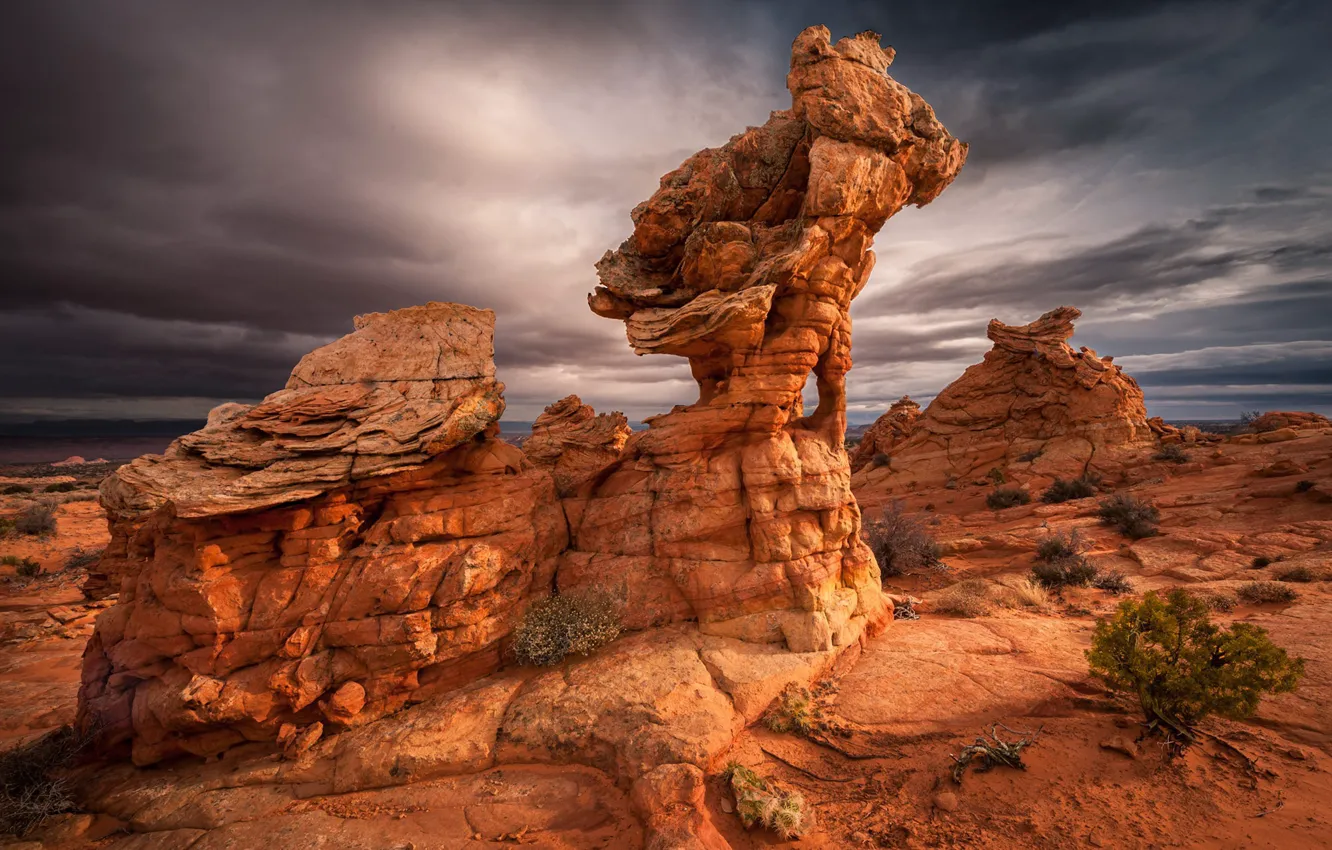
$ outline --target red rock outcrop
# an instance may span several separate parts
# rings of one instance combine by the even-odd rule
[[[129,741],[138,764],[180,753],[213,754],[245,739],[273,739],[285,723],[299,730],[353,726],[499,667],[499,647],[531,595],[547,593],[567,532],[550,477],[494,435],[505,404],[493,371],[492,312],[434,302],[423,307],[358,317],[355,332],[302,358],[286,388],[252,407],[229,404],[213,412],[205,429],[178,439],[164,455],[140,458],[112,475],[101,488],[118,557],[119,601],[100,616],[85,655],[79,711],[109,731],[109,742]]]
[[[915,431],[915,424],[921,413],[921,407],[908,396],[904,396],[896,402],[866,430],[851,457],[851,468],[854,472],[871,463],[877,454],[890,454],[894,448],[906,440]]]
[[[576,395],[571,395],[547,407],[533,424],[532,435],[522,444],[522,450],[531,462],[551,472],[560,496],[570,495],[582,484],[616,460],[632,432],[624,415],[618,411],[599,415]]]
[[[897,486],[930,485],[981,475],[993,468],[1023,470],[1035,476],[1076,476],[1119,451],[1156,443],[1147,419],[1142,391],[1133,379],[1112,363],[1112,357],[1100,357],[1088,347],[1075,350],[1067,343],[1080,312],[1074,307],[1061,307],[1024,326],[1009,326],[995,319],[990,322],[986,334],[995,344],[985,358],[940,392],[914,424],[912,436],[891,451],[891,467],[862,474],[890,476]]]
[[[878,34],[865,32],[832,45],[826,27],[811,27],[795,39],[788,82],[794,105],[721,146],[699,152],[662,179],[659,191],[633,210],[634,234],[597,264],[601,284],[588,300],[597,315],[623,320],[634,352],[687,356],[701,393],[697,402],[647,420],[649,430],[632,435],[620,460],[602,474],[584,498],[566,501],[574,541],[556,576],[559,587],[611,583],[625,596],[632,627],[696,618],[705,632],[785,644],[798,652],[844,644],[887,615],[875,561],[862,540],[844,443],[845,375],[851,364],[849,307],[873,269],[872,237],[903,206],[928,204],[951,182],[964,162],[967,147],[947,133],[925,101],[886,75],[893,53],[880,47]],[[816,410],[802,416],[801,395],[811,371],[820,395]]]
[[[1275,411],[1268,411],[1249,423],[1250,431],[1261,433],[1275,431],[1285,428],[1303,429],[1316,428],[1332,428],[1332,422],[1328,418],[1313,412]]]

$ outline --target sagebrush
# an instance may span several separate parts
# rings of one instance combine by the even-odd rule
[[[1243,584],[1238,587],[1236,592],[1240,599],[1251,604],[1280,603],[1285,603],[1293,601],[1298,597],[1298,593],[1287,584],[1276,581],[1256,581]]]
[[[941,549],[935,537],[918,517],[907,512],[900,501],[895,501],[885,507],[878,519],[866,522],[864,528],[866,541],[874,555],[884,578],[901,575],[911,571],[940,566]]]
[[[983,579],[967,579],[942,590],[931,602],[931,610],[941,613],[968,618],[973,618],[988,615],[993,608],[992,585]]]
[[[545,666],[557,664],[570,655],[586,656],[618,637],[621,630],[621,605],[613,596],[602,591],[590,590],[553,595],[530,605],[513,634],[512,654],[519,664]]]
[[[1153,460],[1180,464],[1187,462],[1190,458],[1188,452],[1178,443],[1163,445],[1153,456]]]
[[[1272,643],[1265,630],[1244,622],[1222,627],[1211,622],[1207,603],[1177,588],[1164,599],[1150,591],[1139,601],[1122,601],[1114,617],[1098,621],[1087,656],[1092,673],[1113,689],[1136,695],[1151,731],[1164,735],[1171,743],[1181,745],[1193,740],[1193,726],[1211,714],[1241,720],[1254,715],[1263,695],[1293,691],[1303,675],[1304,662]]]
[[[1030,495],[1026,490],[1014,487],[1000,487],[988,494],[986,501],[987,506],[994,510],[1000,510],[1016,506],[1025,505],[1030,502]]]
[[[1124,535],[1134,540],[1154,536],[1157,532],[1157,525],[1160,518],[1159,511],[1151,504],[1126,493],[1117,493],[1099,503],[1098,515],[1102,523],[1114,528]]]
[[[1094,479],[1085,476],[1069,480],[1056,478],[1042,494],[1041,498],[1042,502],[1052,504],[1061,503],[1072,500],[1090,497],[1096,494],[1097,486]]]
[[[69,811],[75,806],[61,772],[72,766],[77,758],[93,741],[96,732],[79,732],[68,726],[49,733],[31,743],[0,753],[0,832],[23,836],[47,817]]]
[[[43,536],[54,534],[57,529],[56,506],[49,502],[43,501],[32,504],[17,515],[14,520],[14,530],[21,534],[36,536]]]

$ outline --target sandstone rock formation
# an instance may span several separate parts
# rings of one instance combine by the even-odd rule
[[[992,319],[986,333],[995,344],[981,363],[969,367],[962,376],[946,387],[916,420],[910,437],[891,451],[891,467],[870,474],[887,475],[903,487],[979,476],[994,468],[1019,468],[1037,476],[1075,477],[1089,470],[1093,463],[1127,449],[1155,444],[1139,386],[1107,357],[1099,357],[1089,348],[1074,349],[1067,343],[1080,312],[1074,307],[1059,307],[1027,325],[1011,326]]]
[[[872,462],[877,454],[891,454],[894,448],[904,442],[915,431],[915,424],[921,413],[920,405],[905,395],[891,406],[888,411],[876,420],[865,432],[851,457],[851,467],[854,472]]]
[[[618,411],[598,415],[576,395],[571,395],[549,406],[534,422],[531,436],[523,443],[522,450],[531,462],[551,472],[560,496],[570,495],[583,483],[617,459],[632,431],[625,416]]]
[[[1285,428],[1303,429],[1332,427],[1332,422],[1328,418],[1313,412],[1279,411],[1269,411],[1250,422],[1249,426],[1252,431],[1260,433],[1275,431]]]
[[[550,478],[495,435],[504,400],[493,370],[493,313],[455,305],[434,304],[357,318],[355,332],[302,358],[286,387],[253,407],[226,405],[213,412],[205,429],[181,438],[163,455],[140,458],[109,477],[101,492],[111,523],[120,600],[101,616],[85,655],[80,713],[108,729],[111,740],[131,740],[135,762],[147,763],[181,752],[209,755],[245,739],[273,739],[283,724],[337,728],[362,723],[427,694],[498,668],[500,641],[509,633],[529,595],[546,593],[567,533]]]
[[[850,491],[845,432],[845,375],[851,364],[849,307],[873,269],[872,236],[902,206],[928,204],[952,181],[965,160],[966,146],[948,134],[926,102],[885,74],[893,55],[869,32],[831,44],[827,28],[813,26],[796,38],[787,82],[794,104],[717,148],[701,151],[662,179],[659,191],[633,210],[634,234],[597,264],[601,284],[588,301],[598,315],[623,320],[634,351],[687,356],[700,391],[698,402],[647,420],[650,430],[631,436],[621,459],[602,474],[586,497],[566,503],[574,541],[557,574],[559,587],[610,582],[626,597],[633,627],[697,618],[705,632],[785,644],[797,652],[846,644],[866,625],[888,617],[873,557],[860,539],[860,514]],[[801,394],[812,371],[820,396],[814,412],[802,416]]]

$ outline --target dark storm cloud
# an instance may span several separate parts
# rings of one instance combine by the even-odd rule
[[[458,300],[497,311],[496,359],[514,418],[526,419],[566,392],[640,416],[692,400],[694,389],[680,358],[632,356],[619,323],[593,317],[583,304],[598,256],[628,235],[628,212],[682,159],[789,104],[783,85],[790,37],[810,22],[828,23],[835,37],[874,28],[899,50],[893,73],[932,102],[948,127],[972,144],[971,160],[953,189],[919,218],[892,221],[881,238],[879,276],[910,270],[896,287],[873,285],[857,305],[852,397],[867,408],[901,393],[936,390],[985,350],[984,318],[1025,321],[1067,299],[1088,311],[1083,332],[1115,354],[1151,354],[1219,344],[1272,343],[1326,338],[1309,313],[1323,305],[1332,240],[1311,223],[1328,214],[1328,193],[1305,184],[1328,132],[1328,88],[1316,85],[1326,5],[1301,2],[869,2],[361,2],[354,0],[202,3],[11,0],[0,11],[0,89],[10,106],[0,140],[0,406],[69,411],[85,400],[100,411],[162,409],[177,399],[255,399],[279,387],[302,352],[350,330],[350,316],[435,300]],[[1141,164],[1198,169],[1195,189],[1162,203],[1148,191],[1099,217],[1088,193],[1116,185],[1153,187]],[[1049,185],[1052,208],[1010,210],[1011,197]],[[1157,328],[1157,340],[1132,336],[1119,311],[1136,310],[1135,329]],[[1318,375],[1291,362],[1302,381]]]

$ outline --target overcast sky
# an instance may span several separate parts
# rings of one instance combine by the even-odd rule
[[[199,418],[222,400],[253,401],[278,388],[302,353],[351,330],[352,315],[444,299],[490,308],[498,313],[497,362],[513,421],[527,421],[567,392],[636,419],[697,398],[684,359],[632,355],[621,325],[586,309],[598,257],[629,234],[629,213],[680,160],[790,106],[784,83],[791,40],[804,25],[826,23],[836,38],[873,28],[898,50],[891,74],[929,100],[950,131],[972,145],[968,165],[932,206],[905,210],[879,233],[875,275],[856,303],[850,419],[869,422],[903,392],[925,401],[990,348],[983,329],[992,316],[1016,325],[1064,303],[1084,311],[1074,342],[1111,355],[1144,385],[1150,412],[1173,418],[1233,418],[1245,408],[1332,410],[1332,2],[1200,2],[830,2],[453,3],[424,0],[5,0],[0,11],[0,288],[0,418]]]

